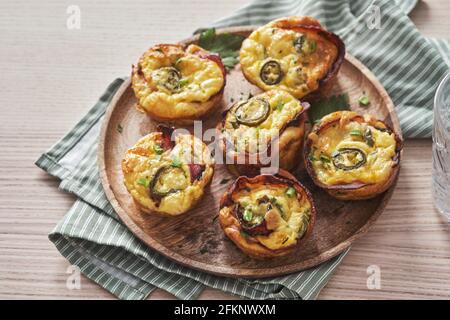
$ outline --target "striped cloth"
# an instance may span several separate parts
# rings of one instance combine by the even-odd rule
[[[50,174],[61,179],[60,189],[77,195],[76,202],[64,218],[55,228],[49,237],[64,257],[72,264],[79,267],[82,273],[121,299],[144,299],[156,288],[164,289],[181,299],[195,299],[206,286],[250,299],[314,299],[328,280],[348,251],[313,269],[277,278],[249,280],[219,277],[182,267],[151,250],[131,233],[121,222],[106,198],[99,179],[96,156],[98,135],[102,118],[111,99],[124,79],[116,79],[86,116],[63,138],[37,160],[36,164]],[[449,46],[448,41],[424,39],[417,31],[407,16],[416,3],[411,0],[399,1],[376,0],[372,3],[380,7],[382,30],[368,30],[364,18],[369,13],[368,1],[325,1],[309,0],[291,1],[258,1],[238,11],[235,15],[217,22],[214,26],[261,24],[280,16],[299,14],[315,15],[328,28],[337,33],[344,39],[349,51],[372,69],[385,86],[396,104],[405,135],[411,137],[426,137],[430,135],[431,125],[432,96],[439,79],[447,69]]]

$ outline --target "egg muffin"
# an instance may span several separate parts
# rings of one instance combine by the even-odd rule
[[[332,86],[332,81],[337,74],[345,55],[345,45],[338,36],[324,29],[316,19],[309,17],[292,16],[275,20],[255,30],[248,38],[244,40],[240,52],[240,62],[243,73],[247,80],[265,91],[273,89],[280,89],[288,92],[299,99],[318,91],[325,91]]]
[[[132,87],[138,100],[137,108],[159,121],[167,121],[180,124],[190,124],[195,120],[200,119],[220,104],[225,84],[225,69],[220,57],[216,54],[211,53],[195,45],[188,46],[171,44],[161,44],[153,47],[144,53],[137,64],[132,69]]]
[[[159,126],[157,131],[143,137],[131,148],[127,151],[122,162],[122,169],[124,177],[124,184],[136,203],[142,211],[149,213],[157,213],[169,216],[176,216],[186,212],[196,204],[203,195],[205,188],[211,180],[214,172],[214,163],[209,150],[205,144],[197,138],[189,134],[178,134],[173,137],[173,128]]]
[[[399,170],[402,142],[401,138],[388,126],[383,122],[370,115],[363,116],[351,111],[340,111],[324,116],[319,123],[315,125],[306,140],[304,152],[305,165],[309,174],[316,184],[327,191],[330,195],[342,200],[355,200],[372,198],[388,189],[394,182]]]
[[[296,167],[302,159],[302,154],[301,150],[305,128],[306,111],[310,105],[305,102],[301,102],[285,91],[277,90],[272,90],[235,103],[223,114],[223,120],[218,124],[217,128],[221,137],[219,144],[220,149],[226,159],[227,167],[233,174],[253,176],[259,174],[262,167],[273,166],[269,161],[273,152],[278,152],[280,168],[290,170]]]
[[[267,258],[281,256],[291,253],[299,247],[299,243],[305,239],[311,234],[315,219],[316,211],[314,202],[308,190],[289,174],[282,171],[281,175],[261,175],[251,178],[242,176],[237,179],[221,199],[219,217],[220,224],[226,236],[230,238],[244,253],[255,258]]]

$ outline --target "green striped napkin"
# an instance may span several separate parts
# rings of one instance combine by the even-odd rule
[[[195,299],[206,286],[219,289],[242,297],[254,299],[314,299],[348,251],[315,268],[278,278],[252,280],[218,277],[180,266],[151,250],[131,233],[121,222],[106,198],[99,179],[96,156],[98,136],[102,119],[109,102],[123,80],[117,78],[107,89],[96,104],[74,129],[37,160],[37,165],[61,180],[60,189],[74,194],[78,197],[72,208],[49,236],[62,255],[79,268],[88,277],[118,297],[124,299],[144,299],[156,288],[161,288],[182,299]],[[411,137],[425,137],[430,135],[433,93],[440,78],[447,69],[449,46],[447,41],[422,38],[406,14],[415,6],[415,1],[376,0],[371,3],[381,8],[381,29],[368,30],[365,20],[370,10],[369,1],[322,1],[312,0],[292,1],[257,1],[238,11],[236,15],[217,22],[214,26],[253,24],[262,24],[279,16],[308,14],[319,18],[326,27],[342,36],[350,52],[364,62],[382,81],[396,104],[405,135]]]

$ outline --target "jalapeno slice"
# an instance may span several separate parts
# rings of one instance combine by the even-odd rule
[[[186,188],[187,180],[186,175],[184,171],[181,167],[176,167],[168,165],[159,168],[155,174],[150,184],[150,192],[152,197],[156,199],[160,199],[170,194],[175,193],[182,190]],[[181,176],[185,179],[180,179],[168,178],[172,174],[178,177]]]
[[[263,82],[268,85],[273,85],[277,84],[281,81],[284,76],[284,74],[279,63],[277,61],[273,60],[268,60],[262,67],[260,73],[260,77]]]
[[[181,74],[176,68],[172,67],[165,67],[158,69],[156,73],[157,81],[157,85],[162,87],[171,92],[175,92],[179,90],[181,87],[180,83],[180,79],[182,78]]]
[[[270,106],[268,101],[264,99],[260,98],[253,98],[241,104],[235,109],[235,116],[238,123],[249,126],[256,126],[265,121],[269,115],[270,111]]]
[[[347,171],[356,169],[362,166],[366,163],[366,157],[365,153],[361,150],[356,148],[342,148],[333,153],[333,163],[336,168],[341,169]]]

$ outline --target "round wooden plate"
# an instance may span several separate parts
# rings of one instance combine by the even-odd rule
[[[394,187],[374,199],[362,201],[339,201],[332,198],[314,185],[302,168],[293,174],[312,192],[318,211],[316,223],[312,236],[293,254],[280,258],[264,260],[255,260],[245,255],[230,241],[224,236],[217,219],[220,198],[234,179],[223,165],[216,165],[215,172],[211,185],[197,206],[188,213],[178,217],[160,217],[140,212],[123,184],[121,161],[126,151],[130,147],[141,137],[155,130],[156,123],[135,109],[136,100],[128,79],[122,85],[111,102],[104,119],[99,146],[99,162],[101,178],[107,197],[119,216],[132,232],[150,247],[165,256],[185,266],[210,273],[227,276],[256,277],[270,277],[295,272],[318,265],[342,252],[367,231],[384,209],[393,192]],[[370,113],[385,121],[400,133],[400,128],[393,104],[387,93],[371,72],[352,56],[347,55],[339,73],[333,94],[349,93],[351,109],[361,113]],[[255,94],[261,91],[246,81],[241,72],[240,67],[236,66],[227,76],[227,82],[221,108],[213,115],[203,122],[203,129],[215,127],[221,113],[232,101],[247,98],[249,93]],[[238,27],[219,30],[218,32],[230,32],[248,36],[254,27]],[[358,98],[364,93],[370,97],[370,106],[362,108],[358,104]],[[182,42],[185,43],[195,42],[199,39],[195,36]]]

